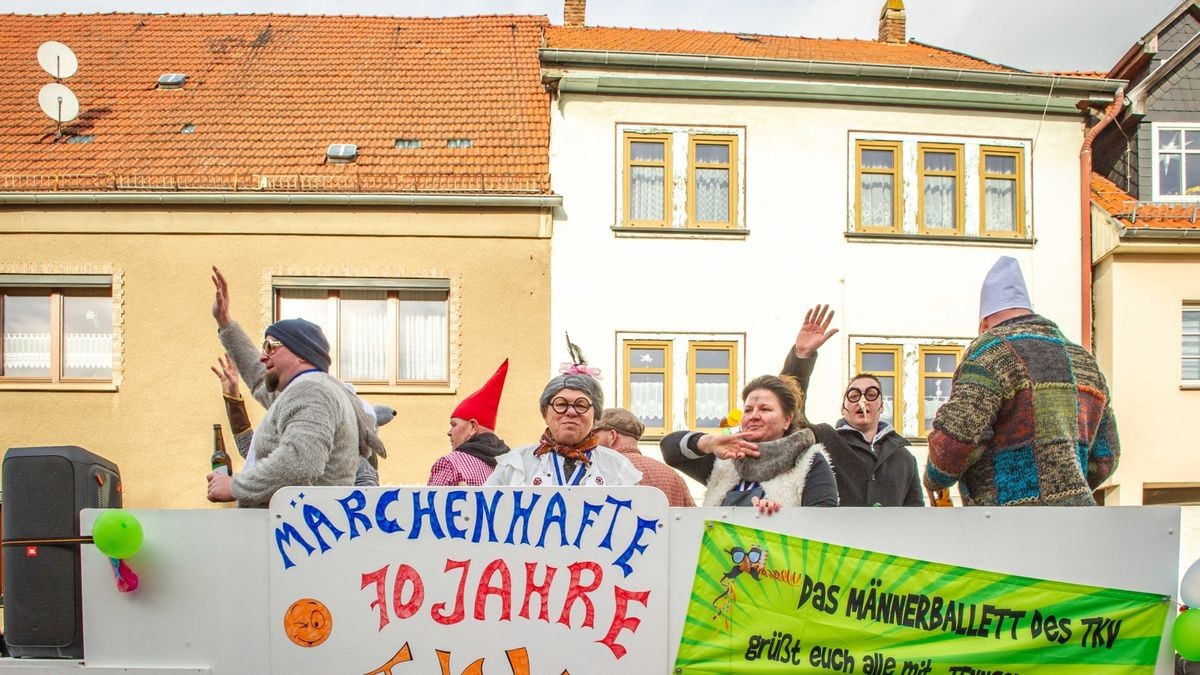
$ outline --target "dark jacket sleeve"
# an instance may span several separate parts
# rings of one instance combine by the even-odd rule
[[[816,354],[810,357],[802,358],[796,356],[793,348],[789,347],[780,375],[789,375],[796,378],[804,394],[804,400],[807,401],[811,375],[817,358]],[[805,413],[803,404],[801,405],[801,413]]]
[[[683,430],[670,433],[660,441],[660,449],[666,464],[703,484],[707,484],[715,463],[715,458],[711,455],[700,455],[697,459],[686,454],[699,455],[694,444],[701,434],[697,432]]]
[[[923,491],[919,472],[915,457],[910,458],[911,465],[909,473],[909,487],[903,503],[904,506],[914,506],[918,507],[925,506]]]
[[[823,455],[816,455],[806,477],[801,506],[838,507],[838,493],[834,476],[831,467]]]

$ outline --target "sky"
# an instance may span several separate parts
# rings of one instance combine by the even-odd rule
[[[1177,0],[905,0],[908,36],[919,41],[1025,70],[1106,71],[1133,45],[1181,2]],[[589,0],[587,8],[588,25],[654,28],[674,28],[811,37],[875,39],[882,0]],[[32,14],[109,12],[350,14],[413,16],[442,16],[488,14],[544,14],[555,24],[562,22],[562,0],[246,0],[2,0],[0,11]]]

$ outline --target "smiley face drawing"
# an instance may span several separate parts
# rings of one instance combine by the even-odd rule
[[[310,598],[303,598],[294,602],[286,611],[284,617],[284,632],[292,642],[301,647],[310,648],[320,645],[328,638],[332,630],[333,622],[329,609],[320,601]]]

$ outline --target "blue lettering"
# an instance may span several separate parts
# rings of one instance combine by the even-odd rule
[[[601,547],[609,550],[613,550],[611,540],[616,521],[622,508],[631,508],[631,500],[618,500],[610,495],[606,497],[606,503],[612,504],[616,506],[606,534],[600,545]]]
[[[285,570],[295,565],[286,554],[283,547],[286,542],[289,546],[294,538],[305,550],[307,555],[311,555],[315,548],[304,540],[296,529],[289,523],[284,522],[280,527],[276,528],[275,537],[278,549],[284,563]]]
[[[451,538],[458,539],[465,539],[467,531],[456,526],[456,519],[462,517],[462,512],[454,503],[466,500],[466,492],[462,490],[455,490],[447,493],[445,508],[445,514],[446,526]]]
[[[552,524],[557,524],[560,531],[560,546],[567,546],[567,536],[565,531],[567,514],[565,502],[561,493],[556,492],[550,497],[543,521],[542,531],[536,546],[540,548],[544,547],[546,536]]]
[[[396,520],[388,518],[385,514],[388,507],[392,504],[397,502],[400,490],[397,489],[385,491],[377,503],[375,511],[375,522],[379,527],[381,532],[388,533],[402,532],[404,528],[398,524]]]
[[[633,569],[629,562],[634,553],[643,553],[649,544],[641,544],[640,539],[645,531],[657,532],[658,519],[652,520],[645,519],[639,516],[637,519],[637,528],[634,536],[630,544],[622,554],[615,560],[613,564],[621,568],[626,577],[632,573]]]
[[[422,528],[422,519],[428,518],[432,534],[439,540],[445,538],[445,534],[437,517],[437,512],[434,505],[436,491],[425,491],[427,505],[422,506],[420,502],[421,491],[417,490],[412,493],[414,510],[413,514],[412,527],[408,535],[408,539],[415,539],[420,536]]]
[[[345,498],[337,500],[342,507],[347,518],[349,529],[349,539],[356,538],[360,533],[358,529],[358,524],[360,521],[363,527],[363,532],[369,531],[371,528],[370,520],[360,512],[365,508],[366,504],[364,493],[360,490],[355,490]]]
[[[303,513],[305,521],[313,535],[315,536],[322,553],[326,552],[331,548],[325,541],[318,529],[322,525],[326,525],[336,542],[344,533],[336,528],[324,513],[317,508],[309,504],[304,504],[303,509]]]
[[[586,529],[593,525],[595,521],[595,516],[603,510],[604,504],[597,504],[585,501],[583,504],[583,511],[579,529],[573,543],[576,548],[579,548],[581,544],[581,539]]]
[[[485,520],[488,527],[488,541],[493,544],[498,542],[495,532],[495,516],[502,493],[498,491],[492,491],[490,505],[486,500],[485,491],[475,491],[476,503],[476,519],[472,536],[472,543],[479,543],[482,536],[482,530]]]
[[[529,544],[528,532],[529,522],[533,509],[542,495],[534,493],[528,506],[522,506],[521,501],[523,493],[520,489],[513,492],[514,508],[512,520],[505,542],[507,544],[514,544],[514,533],[517,527],[518,520],[522,522],[521,544]]]

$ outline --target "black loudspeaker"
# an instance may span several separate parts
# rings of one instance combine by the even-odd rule
[[[3,571],[5,636],[11,656],[34,658],[83,658],[82,614],[79,527],[79,511],[84,508],[122,507],[119,469],[114,463],[76,446],[52,447],[10,448],[4,456],[2,471],[3,525]]]

